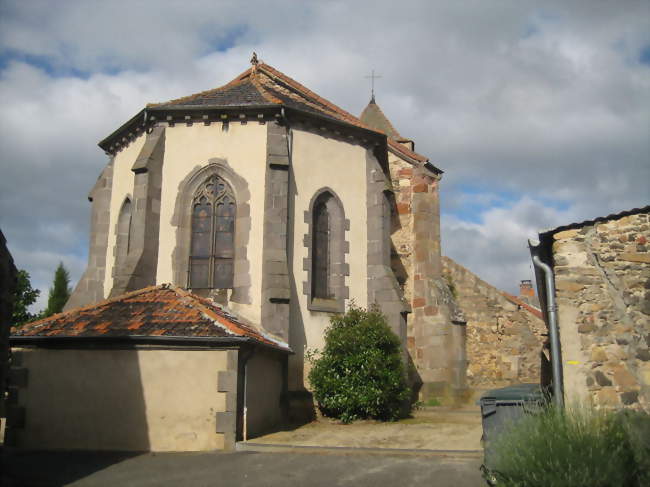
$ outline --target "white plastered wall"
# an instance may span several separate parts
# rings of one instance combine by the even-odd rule
[[[351,271],[346,278],[350,298],[358,305],[367,307],[367,239],[366,163],[367,149],[359,145],[321,136],[310,132],[293,129],[292,174],[296,191],[292,209],[294,222],[293,249],[293,278],[297,294],[296,298],[299,306],[299,316],[292,314],[292,328],[304,326],[305,344],[291,343],[297,353],[301,353],[301,347],[322,349],[324,344],[324,331],[329,324],[331,313],[313,312],[308,309],[308,298],[303,292],[303,282],[307,281],[307,271],[303,269],[303,259],[307,257],[307,251],[302,240],[309,230],[304,218],[304,212],[308,211],[311,200],[317,191],[325,187],[332,189],[341,200],[346,218],[350,221],[350,230],[346,232],[345,239],[351,244],[346,259]],[[290,388],[301,387],[297,384],[290,384]]]
[[[110,210],[110,219],[108,235],[108,243],[106,261],[106,269],[104,281],[104,297],[108,296],[113,286],[113,278],[112,273],[115,261],[115,257],[113,252],[116,242],[116,225],[120,210],[125,199],[128,195],[132,197],[134,185],[134,174],[131,170],[145,142],[145,134],[138,137],[122,150],[116,153],[114,160],[111,198],[109,212]]]
[[[230,307],[241,316],[256,324],[260,323],[261,307],[262,255],[265,174],[267,125],[255,122],[244,124],[232,122],[225,131],[220,123],[214,123],[208,126],[197,124],[190,126],[180,124],[166,128],[161,200],[160,238],[156,284],[173,282],[173,253],[176,246],[176,227],[171,224],[180,184],[198,167],[206,167],[212,158],[224,159],[237,175],[246,180],[250,194],[251,225],[247,249],[247,257],[250,267],[250,304],[228,303]]]
[[[216,432],[216,413],[226,409],[225,393],[218,393],[218,372],[227,369],[227,351],[177,350],[73,350],[23,349],[23,367],[28,368],[29,378],[27,386],[18,392],[19,405],[25,408],[25,427],[19,431],[18,446],[27,449],[61,449],[142,451],[197,451],[223,449],[223,435]]]

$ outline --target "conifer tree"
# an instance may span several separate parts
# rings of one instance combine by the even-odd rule
[[[49,290],[48,303],[47,307],[43,314],[43,318],[51,315],[62,312],[64,306],[68,300],[71,292],[69,284],[70,284],[69,273],[65,267],[61,261],[55,272],[53,284],[53,287]]]

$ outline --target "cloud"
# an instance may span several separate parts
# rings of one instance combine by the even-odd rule
[[[515,277],[507,262],[518,262],[518,272],[524,272],[525,237],[539,228],[598,216],[648,203],[647,182],[650,178],[650,65],[641,61],[650,44],[650,23],[647,2],[504,1],[499,3],[410,1],[395,8],[394,2],[318,2],[154,1],[89,1],[31,2],[7,1],[0,3],[0,165],[0,224],[19,265],[35,275],[52,275],[58,256],[85,261],[90,207],[85,197],[108,158],[95,145],[149,102],[162,101],[219,86],[243,71],[253,50],[275,67],[353,113],[360,113],[370,97],[367,76],[373,67],[382,77],[376,84],[377,101],[399,131],[415,140],[417,149],[445,171],[442,183],[443,239],[462,264],[505,287]],[[84,265],[73,264],[72,277],[77,280]],[[53,258],[34,257],[43,251]]]
[[[519,281],[525,279],[534,279],[532,266],[527,244],[529,238],[536,238],[540,230],[553,228],[562,224],[579,220],[574,209],[561,210],[550,208],[543,203],[528,197],[523,197],[512,204],[501,208],[490,208],[481,212],[478,222],[470,222],[451,216],[444,216],[441,223],[442,245],[442,252],[476,273],[483,279],[501,289],[517,295]]]

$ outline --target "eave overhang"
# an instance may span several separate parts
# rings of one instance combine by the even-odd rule
[[[354,139],[364,140],[372,140],[376,144],[383,143],[387,145],[387,138],[385,134],[337,119],[309,111],[283,105],[273,104],[258,105],[224,106],[215,106],[203,105],[199,106],[147,107],[143,109],[98,144],[107,154],[113,155],[144,132],[150,130],[156,123],[179,124],[203,123],[207,125],[218,122],[246,123],[263,122],[277,120],[283,123],[287,121],[314,122],[323,129],[342,132]]]
[[[249,337],[197,337],[175,336],[39,336],[24,336],[10,335],[9,340],[10,346],[14,347],[21,346],[31,346],[43,348],[67,348],[71,349],[84,348],[131,348],[142,345],[165,347],[206,348],[216,349],[225,348],[236,348],[242,346],[253,346],[268,349],[287,354],[294,354],[291,349],[264,343]]]

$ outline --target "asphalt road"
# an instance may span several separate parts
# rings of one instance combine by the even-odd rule
[[[411,455],[307,453],[271,453],[249,452],[221,453],[152,453],[136,455],[108,453],[30,452],[4,452],[3,486],[37,487],[70,485],[82,487],[109,486],[133,487],[156,486],[184,486],[283,487],[292,486],[329,487],[349,486],[360,487],[395,487],[402,486],[435,487],[485,487],[478,469],[482,460],[474,458]]]

